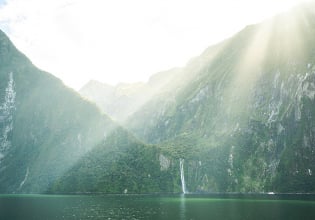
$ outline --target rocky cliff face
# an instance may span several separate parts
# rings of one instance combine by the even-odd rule
[[[310,7],[301,7],[257,25],[249,26],[231,38],[214,47],[210,48],[193,61],[201,65],[190,82],[168,93],[164,98],[154,99],[132,117],[127,125],[143,140],[161,145],[173,159],[185,158],[188,191],[230,191],[253,192],[279,191],[290,192],[305,192],[314,191],[314,133],[314,88],[315,42],[312,37],[315,33],[314,16],[314,5]],[[181,77],[185,77],[187,72],[183,71]],[[209,53],[215,56],[206,57]],[[191,62],[186,68],[192,67]]]

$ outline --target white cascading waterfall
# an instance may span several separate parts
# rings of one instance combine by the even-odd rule
[[[16,93],[14,89],[15,87],[15,83],[13,77],[13,72],[9,73],[9,79],[5,92],[4,102],[1,104],[0,102],[0,124],[1,124],[5,125],[0,127],[0,163],[3,158],[4,158],[8,151],[11,146],[11,142],[9,138],[9,133],[12,131],[13,127],[13,113],[15,109],[15,103]]]
[[[185,180],[184,173],[184,159],[181,159],[180,157],[180,173],[181,179],[182,191],[185,195],[187,191],[186,190]]]

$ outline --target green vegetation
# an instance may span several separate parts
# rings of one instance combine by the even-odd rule
[[[171,169],[161,171],[159,159],[159,151],[156,147],[146,145],[138,141],[127,132],[120,127],[112,133],[108,138],[101,143],[85,156],[51,187],[50,192],[58,193],[79,192],[128,193],[174,192],[179,190],[174,183],[176,176],[171,174],[175,171]]]

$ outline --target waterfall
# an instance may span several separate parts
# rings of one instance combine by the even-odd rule
[[[20,190],[27,180],[27,179],[29,175],[29,167],[27,167],[26,173],[24,178],[20,184],[20,185],[18,189],[19,190]]]
[[[184,159],[181,159],[180,157],[180,171],[181,179],[182,191],[185,195],[186,193],[186,188],[184,174]]]

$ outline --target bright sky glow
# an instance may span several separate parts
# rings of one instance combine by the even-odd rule
[[[91,79],[94,79],[111,84],[122,82],[145,81],[154,73],[178,66],[184,66],[189,59],[200,54],[207,47],[232,35],[247,25],[258,22],[279,12],[285,11],[302,0],[296,0],[196,0],[67,0],[0,0],[0,28],[7,33],[15,45],[32,60],[36,66],[53,74],[62,79],[64,83],[73,88],[78,89]]]

